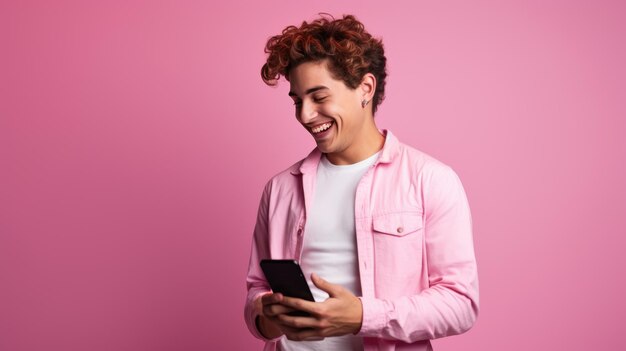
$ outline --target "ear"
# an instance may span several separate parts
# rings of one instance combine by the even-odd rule
[[[363,78],[360,84],[359,88],[362,95],[361,98],[370,102],[373,98],[376,90],[376,79],[374,75],[370,73],[366,73]]]

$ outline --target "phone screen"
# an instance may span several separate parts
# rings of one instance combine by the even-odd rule
[[[295,260],[261,260],[261,267],[272,290],[276,293],[281,293],[286,296],[299,298],[315,302],[304,275],[297,261]]]

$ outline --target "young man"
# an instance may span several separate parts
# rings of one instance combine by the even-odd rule
[[[472,327],[478,312],[478,279],[473,248],[470,211],[461,182],[451,168],[421,152],[401,143],[388,131],[378,131],[373,115],[383,99],[386,74],[384,50],[381,41],[373,38],[353,16],[345,16],[338,20],[323,18],[297,27],[291,26],[269,40],[266,47],[268,58],[261,72],[265,83],[274,84],[282,74],[290,83],[290,96],[294,101],[296,117],[315,140],[317,147],[305,158],[271,179],[264,189],[257,218],[247,280],[248,296],[245,310],[246,322],[253,335],[266,341],[266,350],[431,350],[430,339],[462,333]],[[316,303],[272,293],[259,266],[260,259],[298,259],[307,277]],[[307,311],[310,316],[294,316],[287,313],[295,310]]]

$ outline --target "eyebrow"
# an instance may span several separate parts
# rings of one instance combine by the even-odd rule
[[[328,87],[321,85],[320,86],[316,86],[309,89],[305,91],[305,95],[307,95],[322,89],[328,89]],[[288,95],[291,97],[292,96],[297,96],[296,92],[290,91]]]

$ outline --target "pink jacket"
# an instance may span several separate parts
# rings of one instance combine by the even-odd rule
[[[386,141],[378,159],[362,178],[357,188],[355,202],[355,223],[362,293],[363,321],[359,335],[363,336],[365,350],[431,350],[430,339],[462,333],[471,328],[478,314],[478,278],[473,246],[471,215],[466,196],[459,178],[451,168],[423,153],[399,142],[390,132],[386,131]],[[254,300],[270,290],[259,265],[260,259],[300,259],[306,215],[315,189],[316,173],[321,154],[316,148],[304,159],[271,179],[265,187],[260,203],[254,235],[247,278],[248,295],[245,310],[246,323],[254,336],[267,341],[265,350],[276,350],[276,340],[265,340],[255,327],[255,319],[259,312]]]

